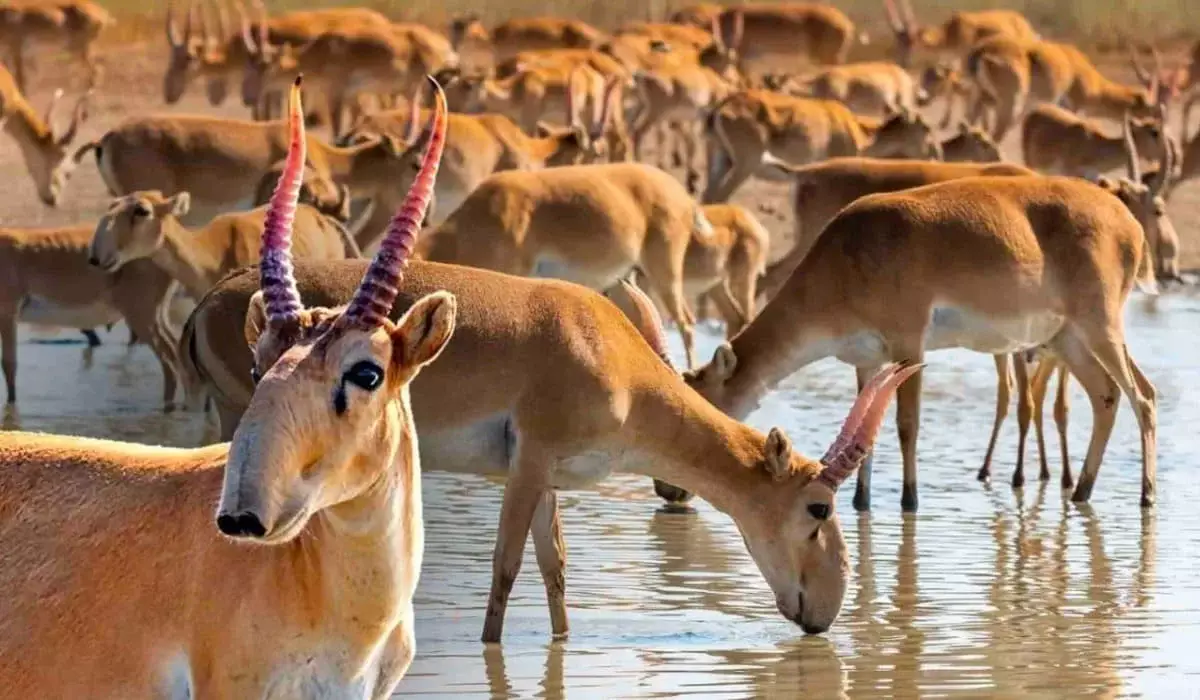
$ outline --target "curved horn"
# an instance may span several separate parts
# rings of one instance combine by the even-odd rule
[[[1157,48],[1152,46],[1151,51],[1153,56],[1154,70],[1151,82],[1147,89],[1149,94],[1151,104],[1155,104],[1160,101],[1162,87],[1161,80],[1163,72],[1161,56]]]
[[[647,334],[645,339],[658,356],[672,371],[676,369],[668,354],[666,337],[663,328],[663,320],[656,307],[647,295],[635,282],[631,277],[622,278],[620,283],[636,309],[643,322],[634,324]]]
[[[732,50],[740,50],[744,33],[744,14],[742,10],[738,9],[734,11],[734,21],[732,37],[732,41],[728,47]]]
[[[79,127],[88,117],[87,106],[95,91],[90,89],[77,101],[72,117],[72,120],[66,131],[57,139],[57,143],[61,146],[65,146],[71,143],[77,135]]]
[[[338,320],[339,324],[352,324],[362,327],[376,327],[381,325],[391,311],[398,293],[404,270],[415,246],[417,236],[430,202],[445,141],[447,128],[447,113],[446,98],[440,86],[432,77],[427,77],[434,89],[435,105],[429,128],[429,137],[419,170],[402,206],[390,222],[378,251],[348,307]]]
[[[269,44],[268,15],[266,8],[261,0],[255,0],[255,6],[258,12],[259,18],[258,31],[259,29],[258,46],[260,51],[266,49]]]
[[[249,54],[254,55],[258,53],[258,48],[253,36],[253,32],[248,15],[241,0],[235,0],[234,4],[235,12],[239,15],[240,31],[243,43]]]
[[[420,106],[423,84],[418,84],[409,102],[409,108],[408,123],[404,141],[406,147],[411,147],[416,141],[419,135]]]
[[[1138,80],[1145,86],[1149,85],[1152,78],[1145,68],[1142,64],[1137,47],[1132,44],[1129,48],[1129,53],[1130,63]]]
[[[223,44],[231,37],[230,28],[230,18],[227,4],[221,0],[213,0],[215,15],[216,13],[217,30],[219,34],[218,42]]]
[[[900,0],[903,16],[903,20],[907,29],[912,32],[916,32],[918,25],[911,3],[911,0]]]
[[[165,25],[166,33],[169,45],[173,48],[179,48],[183,46],[186,40],[179,37],[177,28],[175,25],[175,3],[169,0],[167,6]]]
[[[268,324],[279,326],[297,322],[302,306],[294,275],[290,250],[292,230],[302,181],[306,152],[304,113],[301,101],[301,76],[296,77],[289,94],[289,123],[290,143],[284,166],[267,209],[262,237],[260,271]]]
[[[569,73],[565,87],[565,98],[567,118],[567,126],[573,128],[578,122],[577,107],[575,97],[575,92],[578,82],[577,77],[582,67],[576,65]]]
[[[192,36],[194,24],[198,25],[201,23],[197,20],[200,9],[196,6],[196,0],[189,0],[186,14],[184,22],[184,27],[183,31],[185,44],[190,42]]]
[[[905,27],[897,8],[894,0],[883,0],[884,7],[888,22],[894,33],[900,34],[904,31]]]
[[[874,377],[863,390],[847,417],[842,430],[834,444],[836,451],[832,448],[821,461],[825,466],[817,478],[835,490],[860,466],[872,449],[892,397],[901,384],[921,369],[924,364],[916,364],[904,367],[894,366],[887,368]]]
[[[1123,135],[1125,143],[1125,147],[1127,171],[1128,177],[1131,181],[1136,183],[1141,181],[1140,161],[1135,139],[1133,133],[1131,114],[1127,111],[1124,116],[1123,123]]]
[[[1164,193],[1170,181],[1174,171],[1176,153],[1172,138],[1166,133],[1165,119],[1160,132],[1161,151],[1158,170],[1151,177],[1148,186],[1152,197],[1156,197]]]

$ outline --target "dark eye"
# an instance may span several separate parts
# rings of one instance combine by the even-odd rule
[[[256,366],[251,366],[250,374],[253,384],[257,385],[261,381],[261,376]]]
[[[367,391],[373,391],[379,387],[383,379],[383,371],[378,365],[368,361],[361,361],[350,368],[343,376],[343,380],[351,383]]]
[[[812,517],[818,520],[826,520],[830,517],[831,508],[829,504],[823,503],[812,503],[807,506],[808,511]]]
[[[134,207],[133,212],[133,217],[148,217],[151,213],[150,209],[143,204],[139,203]]]

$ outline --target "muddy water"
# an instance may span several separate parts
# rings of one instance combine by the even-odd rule
[[[1153,310],[1135,299],[1129,310],[1130,348],[1160,391],[1160,503],[1148,516],[1137,508],[1139,476],[1136,422],[1122,409],[1092,505],[1082,508],[1066,503],[1054,482],[1013,493],[1006,481],[1015,460],[1015,419],[1007,426],[998,452],[997,483],[986,487],[974,481],[990,427],[995,381],[990,358],[962,352],[938,353],[927,371],[920,451],[921,514],[899,513],[900,465],[893,431],[886,431],[876,462],[873,513],[860,517],[850,509],[848,488],[839,503],[852,557],[853,575],[842,616],[828,635],[807,639],[780,616],[731,523],[704,503],[688,514],[661,512],[644,478],[616,478],[593,492],[565,494],[564,526],[569,550],[570,640],[551,644],[540,577],[530,558],[517,585],[502,647],[479,644],[500,491],[486,480],[431,473],[426,477],[427,554],[417,603],[419,653],[400,690],[403,696],[597,698],[622,697],[839,697],[1135,695],[1163,697],[1195,684],[1200,643],[1200,492],[1191,462],[1198,450],[1200,371],[1194,344],[1200,324],[1200,294],[1184,292],[1162,298]],[[120,327],[93,353],[76,344],[36,342],[39,334],[25,331],[21,346],[21,413],[7,416],[5,426],[191,445],[205,430],[196,414],[160,415],[158,367],[145,347],[126,349]],[[806,454],[821,453],[853,394],[853,372],[829,361],[795,375],[749,421],[759,428],[781,424]],[[1070,438],[1077,472],[1091,422],[1085,397],[1075,387]],[[705,337],[706,357],[718,339]]]

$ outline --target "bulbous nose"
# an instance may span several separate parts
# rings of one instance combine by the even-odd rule
[[[798,619],[796,621],[800,626],[804,633],[810,635],[815,635],[823,633],[828,630],[828,626],[814,625],[806,623]]]
[[[251,512],[243,512],[239,513],[228,513],[217,515],[217,526],[220,532],[230,537],[243,537],[262,538],[266,533],[266,529],[257,515]]]
[[[97,267],[101,266],[99,259],[93,254],[89,256],[88,261],[91,266]]]

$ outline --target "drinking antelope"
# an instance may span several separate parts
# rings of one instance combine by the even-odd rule
[[[423,550],[420,462],[407,385],[444,349],[455,328],[454,296],[438,292],[418,299],[397,323],[388,319],[435,175],[444,122],[435,118],[423,176],[396,219],[347,308],[302,308],[287,244],[305,151],[298,86],[290,95],[291,142],[288,171],[269,211],[262,244],[262,289],[250,300],[245,338],[253,348],[259,375],[256,390],[231,443],[186,450],[45,435],[6,433],[0,440],[0,550],[9,565],[0,576],[7,592],[0,604],[0,678],[14,694],[204,697],[389,697],[414,655],[412,596],[419,576]],[[120,617],[122,625],[94,625],[99,610]],[[67,497],[72,508],[49,508],[51,500]],[[63,653],[73,660],[70,674],[60,668]],[[140,513],[137,528],[118,514]]]
[[[525,279],[472,268],[414,261],[399,289],[398,309],[432,290],[448,289],[459,301],[455,338],[440,359],[414,380],[412,397],[424,463],[438,469],[506,478],[483,640],[500,640],[505,610],[531,528],[538,566],[547,588],[552,632],[561,636],[568,632],[565,602],[565,557],[555,488],[576,488],[595,483],[617,470],[653,476],[698,494],[737,522],[751,555],[774,592],[779,612],[811,634],[826,630],[837,616],[847,583],[846,551],[834,505],[834,487],[847,478],[868,450],[894,387],[905,376],[887,372],[857,401],[843,434],[820,465],[797,454],[778,429],[764,435],[727,417],[684,385],[677,372],[660,359],[662,330],[639,330],[617,306],[595,292],[562,281]],[[246,323],[246,307],[259,285],[258,271],[248,270],[227,277],[206,296],[189,320],[182,343],[191,370],[201,376],[221,414],[222,431],[238,424],[250,400],[253,357],[238,335]],[[366,263],[359,261],[296,261],[298,291],[309,303],[335,305],[349,297]]]
[[[693,360],[693,319],[683,292],[685,255],[693,235],[709,236],[712,228],[685,189],[666,172],[644,164],[620,163],[497,173],[485,179],[437,229],[430,233],[418,252],[427,260],[473,266],[522,276],[553,277],[573,281],[601,291],[613,287],[636,266],[644,271],[681,333],[690,364]]]
[[[80,126],[87,117],[86,105],[91,93],[86,94],[77,101],[69,127],[59,135],[55,135],[52,123],[54,110],[62,94],[61,90],[56,91],[43,117],[39,117],[20,90],[10,73],[0,64],[0,127],[14,139],[19,149],[27,171],[33,180],[39,197],[44,204],[51,207],[57,206],[76,164],[69,150]]]
[[[1123,336],[1123,305],[1135,283],[1153,285],[1152,264],[1142,226],[1122,201],[1087,181],[1072,178],[1019,176],[1011,177],[971,177],[857,199],[833,218],[781,289],[742,332],[718,350],[710,364],[689,376],[689,382],[716,405],[735,417],[749,414],[766,392],[799,368],[830,355],[857,367],[860,386],[877,366],[894,358],[918,360],[928,351],[961,346],[995,355],[1046,345],[1059,355],[1090,394],[1094,417],[1092,441],[1072,500],[1087,502],[1114,422],[1119,389],[1133,404],[1141,435],[1143,456],[1142,505],[1152,506],[1155,496],[1156,391],[1130,358]],[[904,466],[902,509],[917,509],[916,453],[920,400],[919,379],[900,390],[897,417]],[[859,509],[869,508],[869,467],[861,472],[854,502]]]
[[[705,135],[708,142],[708,182],[702,201],[709,203],[726,201],[742,183],[753,175],[760,174],[766,153],[796,165],[833,157],[855,155],[891,157],[939,158],[938,144],[929,125],[918,115],[906,111],[882,120],[854,116],[846,106],[836,101],[792,97],[764,90],[749,90],[732,94],[712,111],[705,125]]]
[[[72,327],[102,326],[124,317],[132,332],[149,344],[160,363],[164,379],[163,406],[170,406],[176,392],[176,333],[160,319],[160,310],[169,300],[170,278],[146,260],[133,264],[117,274],[109,275],[89,266],[87,252],[93,228],[86,226],[60,228],[32,229],[0,228],[0,341],[2,345],[2,363],[9,405],[16,402],[17,344],[17,323],[29,322]]]
[[[1003,159],[998,144],[988,133],[978,126],[970,125],[965,122],[960,122],[957,133],[942,141],[940,145],[943,162],[969,162],[982,163],[999,162]]]
[[[97,225],[89,249],[89,261],[101,269],[112,274],[134,260],[148,259],[181,284],[197,302],[223,275],[260,259],[260,244],[269,209],[266,205],[249,211],[226,214],[216,217],[200,231],[188,230],[179,220],[188,213],[191,198],[186,191],[167,197],[157,191],[142,191],[115,199]],[[292,246],[298,257],[335,260],[360,257],[360,250],[344,227],[307,205],[298,204],[293,215]]]

